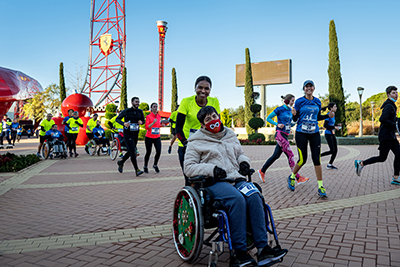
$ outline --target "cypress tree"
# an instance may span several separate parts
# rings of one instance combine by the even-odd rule
[[[341,136],[339,135],[347,136],[347,131],[345,111],[345,98],[342,83],[342,78],[340,69],[340,65],[338,43],[336,29],[335,25],[334,20],[331,20],[329,30],[329,65],[328,69],[329,83],[329,102],[335,102],[337,106],[337,110],[335,115],[336,123],[342,123],[342,131],[337,131],[336,135]]]
[[[63,62],[61,62],[60,65],[59,76],[60,74],[60,103],[64,102],[63,101],[66,97],[66,92],[65,83],[63,67]]]
[[[176,110],[178,103],[178,98],[177,85],[177,81],[176,72],[175,68],[172,68],[172,82],[171,99],[171,112],[173,112]]]
[[[123,70],[122,83],[121,87],[120,104],[120,110],[124,110],[124,109],[128,108],[127,95],[127,79],[126,81],[127,70],[125,66]]]
[[[248,135],[254,133],[254,129],[251,128],[249,124],[250,119],[253,117],[253,113],[251,110],[251,105],[254,104],[253,93],[253,83],[251,66],[250,53],[248,48],[246,48],[245,51],[246,62],[245,83],[244,95],[245,99],[245,115],[246,131]]]

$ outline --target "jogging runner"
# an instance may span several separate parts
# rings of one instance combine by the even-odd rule
[[[62,124],[66,125],[65,126],[64,129],[65,135],[66,133],[67,140],[66,145],[69,150],[71,143],[71,139],[68,126],[66,123],[71,117],[73,117],[74,110],[73,109],[69,109],[68,112],[68,116],[67,116],[63,119]]]
[[[333,163],[336,157],[338,151],[337,142],[335,135],[335,131],[340,129],[339,128],[335,123],[335,117],[331,117],[333,118],[329,118],[325,119],[324,123],[325,131],[325,138],[328,144],[330,150],[326,151],[321,154],[321,157],[329,155],[331,155],[331,157],[329,163],[326,168],[328,169],[337,170],[337,167],[333,166]],[[337,109],[337,107],[336,103],[330,102],[327,107],[322,108],[323,111],[327,109],[332,112],[335,113]]]
[[[176,129],[176,122],[178,111],[179,105],[178,105],[175,111],[171,113],[171,115],[169,119],[169,121],[171,124],[171,131],[172,137],[169,148],[168,149],[168,153],[171,154],[172,147],[177,138]]]
[[[52,121],[52,115],[50,112],[48,115],[47,113],[46,119],[43,119],[39,125],[40,129],[39,136],[39,143],[38,147],[37,156],[41,157],[40,151],[41,151],[43,144],[46,138],[45,136],[47,131],[49,131],[55,123],[53,119]]]
[[[142,110],[138,108],[140,103],[139,97],[134,97],[131,99],[132,107],[128,108],[122,111],[121,112],[116,119],[116,123],[117,122],[124,125],[124,139],[128,150],[120,161],[117,162],[118,166],[118,170],[121,174],[123,171],[123,166],[126,160],[130,158],[135,171],[136,176],[140,176],[143,172],[138,167],[136,157],[136,148],[138,140],[139,126],[145,123],[144,115]]]
[[[320,197],[327,197],[326,190],[323,186],[322,175],[322,170],[320,160],[320,151],[321,141],[318,124],[318,120],[323,120],[329,117],[334,117],[333,111],[326,115],[321,115],[321,101],[312,95],[315,89],[314,81],[310,80],[306,80],[303,85],[305,96],[298,98],[295,102],[294,108],[292,110],[293,120],[298,122],[297,123],[295,139],[299,155],[299,159],[293,170],[292,174],[288,176],[288,188],[293,191],[295,190],[295,177],[301,168],[307,161],[307,144],[310,143],[311,154],[318,183],[318,193]]]
[[[73,117],[69,118],[67,122],[66,123],[69,129],[70,138],[71,138],[70,142],[69,153],[70,157],[76,157],[79,155],[76,151],[76,141],[79,131],[79,127],[83,127],[83,122],[81,118],[79,118],[79,114],[78,111],[74,111],[73,113]],[[73,153],[72,154],[72,149],[75,152]]]
[[[17,133],[19,125],[19,124],[16,118],[14,118],[12,123],[10,127],[11,129],[11,140],[14,147],[16,139],[17,137]]]
[[[89,152],[88,148],[90,140],[92,140],[94,137],[93,132],[93,128],[96,127],[96,123],[98,119],[98,115],[99,114],[95,113],[92,118],[88,120],[86,127],[86,134],[89,139],[88,143],[85,146],[85,150],[88,155],[89,153]]]
[[[212,84],[211,79],[206,76],[201,76],[196,79],[195,84],[195,95],[182,99],[181,103],[178,109],[178,113],[176,123],[176,131],[179,142],[178,154],[181,167],[183,172],[184,166],[184,158],[186,150],[187,143],[187,139],[194,133],[201,128],[201,125],[197,118],[197,114],[202,107],[207,106],[213,106],[217,111],[220,115],[220,107],[218,99],[209,96],[211,90]],[[185,179],[185,185],[190,185],[187,178],[184,173]]]
[[[270,123],[276,126],[276,131],[275,138],[277,143],[273,155],[267,160],[263,166],[258,172],[260,178],[265,184],[265,172],[281,155],[283,151],[288,159],[288,162],[291,170],[293,171],[295,164],[294,155],[292,151],[288,140],[288,136],[291,131],[291,127],[295,124],[292,124],[293,115],[292,114],[292,109],[295,99],[294,95],[290,94],[285,95],[280,97],[284,100],[284,105],[278,107],[272,112],[268,115],[267,120]],[[308,182],[309,178],[301,176],[297,172],[296,176],[296,180],[298,185]],[[277,122],[271,119],[277,116]]]

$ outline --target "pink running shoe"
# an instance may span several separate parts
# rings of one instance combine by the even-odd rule
[[[309,181],[309,178],[307,178],[303,176],[299,175],[299,178],[296,178],[297,183],[298,185],[303,184]]]

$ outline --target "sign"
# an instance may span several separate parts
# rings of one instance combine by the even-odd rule
[[[113,46],[111,34],[110,34],[107,33],[100,36],[99,44],[101,52],[106,56],[108,56],[108,53],[109,55],[111,51]]]

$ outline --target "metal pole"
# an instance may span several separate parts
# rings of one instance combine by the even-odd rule
[[[371,102],[372,108],[371,107],[372,111],[371,109],[372,112],[372,135],[374,135],[374,112],[373,108],[374,104],[372,103]]]
[[[363,128],[362,113],[362,95],[358,95],[360,96],[360,122],[359,133],[359,137],[362,137],[363,135]]]

